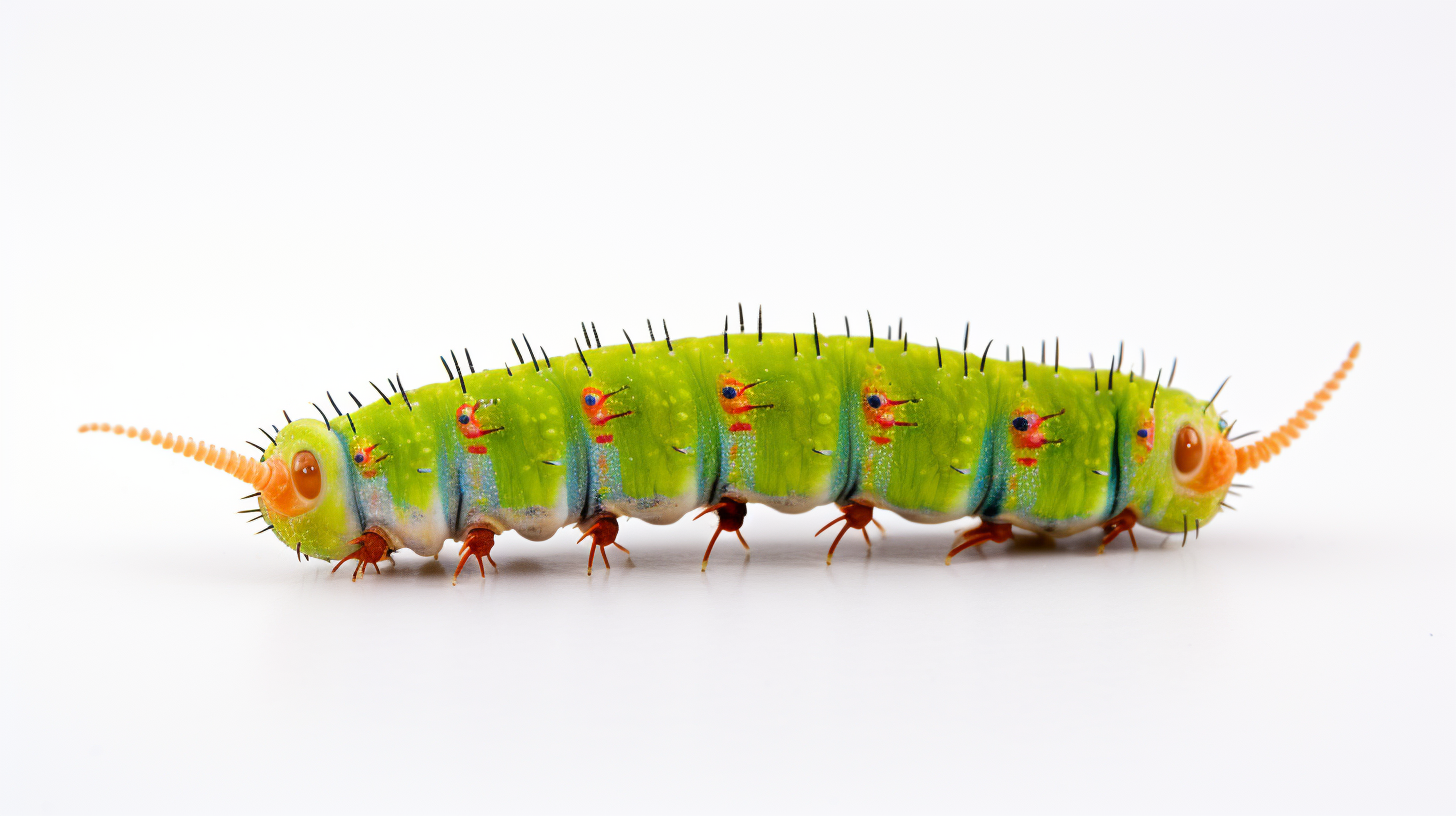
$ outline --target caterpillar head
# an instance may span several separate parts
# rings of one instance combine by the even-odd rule
[[[350,478],[350,453],[337,435],[316,419],[299,419],[285,426],[267,451],[264,464],[270,471],[269,481],[260,489],[259,505],[267,522],[273,526],[273,532],[287,545],[305,555],[332,560],[342,558],[355,548],[348,544],[361,533]]]
[[[1135,449],[1129,506],[1138,508],[1140,523],[1168,532],[1200,528],[1216,515],[1234,476],[1258,467],[1290,445],[1325,406],[1351,369],[1360,352],[1360,343],[1354,344],[1340,368],[1304,406],[1280,428],[1255,442],[1236,449],[1226,437],[1229,429],[1209,408],[1209,404],[1172,390],[1158,396],[1148,414],[1157,431],[1167,430],[1166,437],[1151,444],[1149,454],[1140,459]]]
[[[305,419],[292,422],[279,433],[261,461],[226,449],[163,432],[105,423],[91,423],[80,427],[80,432],[103,431],[138,439],[222,470],[251,485],[257,492],[259,507],[275,535],[300,554],[336,561],[353,550],[348,544],[361,533],[350,483],[347,454],[338,436],[317,420]]]
[[[1225,426],[1206,401],[1178,391],[1164,390],[1151,406],[1144,405],[1130,441],[1129,459],[1131,464],[1129,505],[1138,509],[1141,523],[1168,532],[1182,531],[1186,517],[1189,529],[1196,529],[1208,523],[1217,512],[1236,471],[1235,450],[1224,436]]]

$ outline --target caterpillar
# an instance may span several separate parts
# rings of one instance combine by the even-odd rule
[[[1360,351],[1357,343],[1331,379],[1284,426],[1243,448],[1213,406],[1223,386],[1207,401],[1173,388],[1176,359],[1166,381],[1124,372],[1121,348],[1104,369],[1062,366],[1058,338],[1052,363],[1010,359],[992,360],[969,349],[969,325],[960,354],[898,338],[854,337],[821,335],[816,316],[810,334],[763,333],[746,332],[739,306],[739,333],[693,339],[656,338],[649,320],[649,340],[603,347],[594,323],[572,356],[553,358],[524,338],[530,363],[512,339],[518,365],[478,371],[465,349],[466,371],[452,350],[444,381],[408,389],[396,374],[367,406],[351,392],[348,412],[327,391],[332,417],[314,402],[321,419],[288,417],[253,457],[169,433],[106,423],[87,423],[78,429],[125,435],[202,462],[252,485],[257,506],[244,511],[302,558],[353,564],[353,580],[401,549],[436,557],[448,539],[461,543],[453,584],[473,556],[483,577],[497,537],[512,531],[537,542],[573,525],[589,543],[587,571],[617,543],[619,517],[663,524],[716,512],[718,524],[702,557],[703,571],[721,534],[730,532],[747,548],[741,531],[750,502],[795,514],[833,503],[841,513],[815,535],[840,525],[825,557],[828,564],[847,531],[867,532],[877,509],[927,524],[977,516],[980,525],[958,535],[944,561],[973,546],[1010,540],[1015,527],[1059,538],[1100,526],[1100,553],[1123,532],[1137,549],[1134,525],[1196,538],[1220,511],[1235,475],[1256,468],[1291,444],[1336,391]]]

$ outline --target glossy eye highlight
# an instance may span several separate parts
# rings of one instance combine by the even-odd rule
[[[1197,472],[1202,463],[1204,456],[1204,446],[1200,435],[1196,429],[1189,425],[1184,425],[1178,430],[1174,444],[1174,463],[1179,475],[1190,476]]]
[[[322,485],[322,474],[315,455],[309,451],[299,451],[293,458],[292,463],[291,482],[298,495],[305,500],[311,500],[317,497],[321,491]]]

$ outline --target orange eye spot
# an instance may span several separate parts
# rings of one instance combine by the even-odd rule
[[[1179,429],[1175,440],[1174,449],[1174,462],[1179,473],[1186,476],[1194,474],[1199,468],[1202,463],[1204,455],[1204,448],[1202,439],[1197,430],[1187,424]]]
[[[308,451],[300,451],[293,458],[291,480],[295,490],[299,496],[306,500],[311,500],[317,497],[321,491],[322,485],[322,474],[314,454]]]

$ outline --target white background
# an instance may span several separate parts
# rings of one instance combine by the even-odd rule
[[[1456,198],[1453,12],[1440,4],[1055,5],[639,4],[462,6],[31,4],[0,4],[0,267],[3,271],[0,628],[0,811],[29,812],[1052,812],[1449,812],[1455,807],[1449,353]],[[664,316],[677,336],[713,333],[739,300],[779,331],[897,317],[918,340],[1020,345],[1060,336],[1065,361],[1146,348],[1149,374],[1180,357],[1177,385],[1203,395],[1233,373],[1220,403],[1243,429],[1270,429],[1294,412],[1360,339],[1366,353],[1322,418],[1186,549],[1149,531],[1096,557],[1094,540],[992,546],[941,565],[957,526],[921,527],[893,518],[872,555],[850,540],[829,569],[813,532],[834,510],[787,517],[754,507],[744,530],[755,549],[720,546],[706,575],[697,566],[712,521],[622,528],[633,555],[588,579],[574,533],[540,544],[503,536],[497,572],[450,587],[447,564],[409,556],[356,584],[252,532],[235,512],[246,486],[131,441],[74,433],[87,420],[158,426],[243,450],[255,428],[398,372],[411,387],[444,378],[435,355],[468,346],[478,364],[500,365],[519,333],[562,355],[585,318],[610,342]]]

